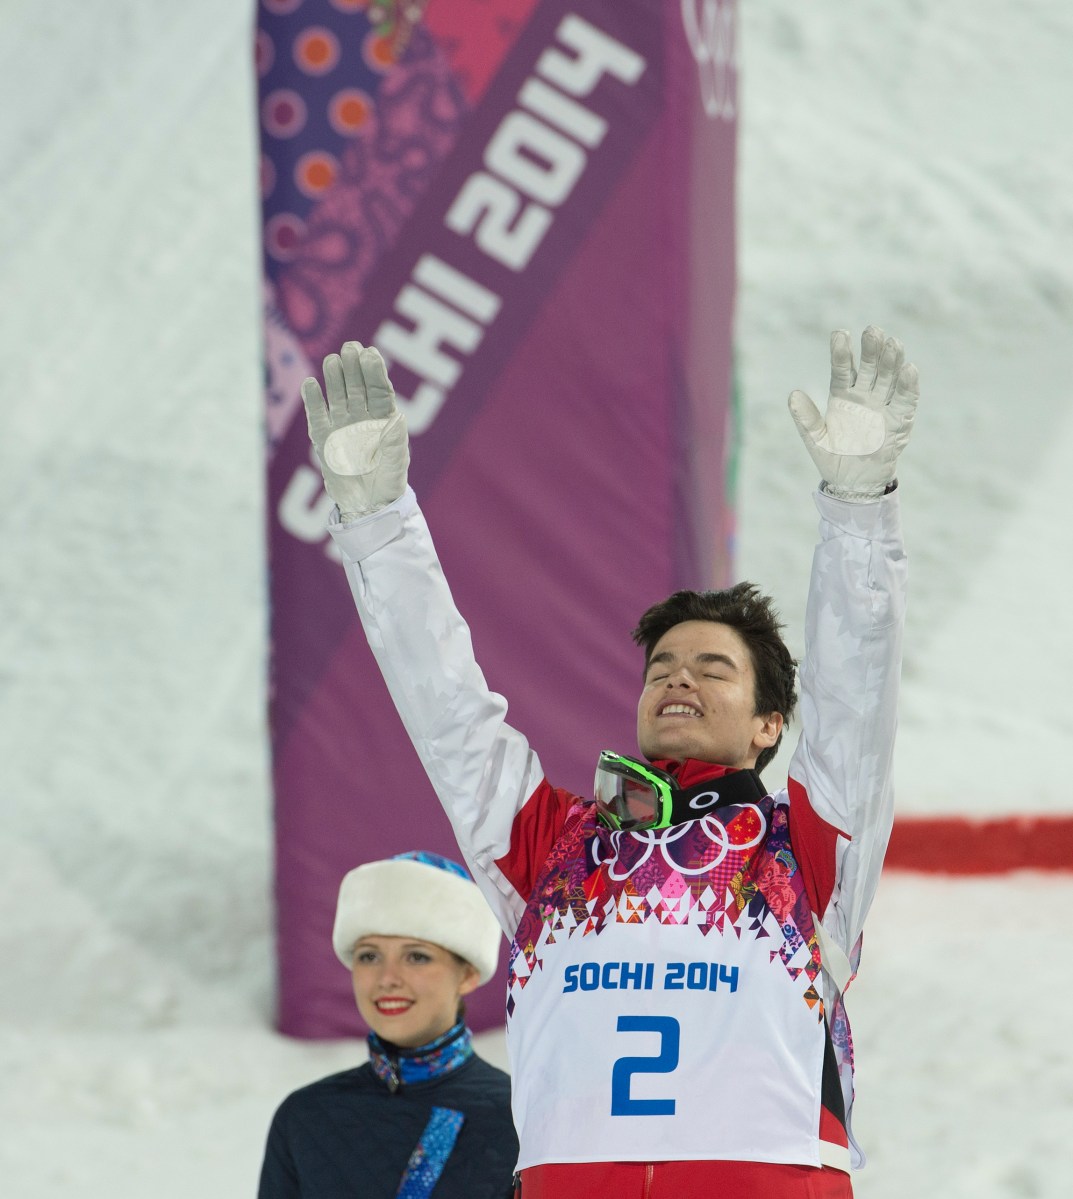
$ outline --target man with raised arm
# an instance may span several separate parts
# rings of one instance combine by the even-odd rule
[[[641,616],[633,637],[644,651],[644,679],[638,706],[638,758],[600,752],[591,800],[554,788],[524,736],[507,724],[507,702],[484,682],[407,477],[406,427],[378,351],[350,342],[324,362],[325,397],[314,378],[302,385],[310,432],[336,510],[331,523],[363,625],[400,715],[449,818],[463,853],[511,942],[507,1018],[514,1114],[520,1140],[519,1185],[524,1199],[590,1199],[607,1196],[843,1199],[852,1194],[848,1170],[864,1161],[849,1131],[853,1050],[841,996],[858,966],[862,925],[876,888],[892,821],[891,774],[907,568],[899,531],[896,463],[911,430],[918,394],[917,373],[897,340],[870,326],[862,336],[859,371],[845,331],[831,337],[831,390],[824,416],[802,391],[790,394],[790,412],[823,480],[815,497],[821,520],[806,613],[806,648],[800,674],[802,730],[786,786],[770,792],[759,778],[796,706],[795,670],[770,601],[750,583],[715,592],[679,591]]]

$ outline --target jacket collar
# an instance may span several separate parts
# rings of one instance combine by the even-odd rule
[[[393,1093],[405,1086],[428,1081],[451,1073],[473,1056],[471,1031],[460,1021],[439,1038],[425,1045],[414,1048],[402,1048],[371,1033],[368,1038],[371,1063],[376,1074]]]
[[[680,790],[675,799],[672,823],[677,824],[704,814],[705,810],[758,802],[769,794],[759,775],[754,769],[738,769],[693,759],[680,762],[672,760],[656,760],[651,764],[673,776]],[[709,792],[714,798],[708,800]]]

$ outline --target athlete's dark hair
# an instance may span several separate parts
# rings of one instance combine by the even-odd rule
[[[685,621],[704,620],[725,624],[737,631],[749,650],[755,674],[754,712],[757,716],[779,711],[788,725],[796,707],[795,662],[781,635],[782,625],[770,597],[764,595],[754,583],[742,582],[728,589],[717,591],[680,590],[648,609],[642,616],[632,634],[634,641],[645,650],[645,672],[657,642],[672,628]],[[755,769],[760,772],[775,755],[782,738],[781,733],[773,746],[764,749],[758,756]]]

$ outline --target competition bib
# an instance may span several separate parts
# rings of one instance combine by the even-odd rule
[[[661,830],[613,833],[597,825],[590,805],[575,808],[553,852],[512,946],[508,1001],[508,1040],[513,1065],[515,1118],[521,1141],[520,1168],[553,1161],[730,1159],[819,1164],[818,1134],[822,1063],[825,1039],[817,949],[807,900],[788,844],[787,807],[768,797]]]

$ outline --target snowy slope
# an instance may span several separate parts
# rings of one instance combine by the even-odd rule
[[[0,963],[0,1188],[22,1199],[251,1194],[268,1117],[287,1089],[352,1061],[356,1046],[293,1044],[271,1033],[270,821],[263,725],[265,608],[259,373],[259,280],[249,5],[116,0],[50,5],[4,0],[0,41],[2,342],[0,716]],[[913,575],[897,785],[905,811],[1070,811],[1059,779],[1073,748],[1073,721],[1062,684],[1073,668],[1073,635],[1064,600],[1072,562],[1064,463],[1072,457],[1073,155],[1063,127],[1073,105],[1073,11],[1060,0],[811,4],[743,2],[739,350],[746,403],[739,515],[740,572],[774,590],[797,639],[816,518],[803,500],[814,480],[784,407],[792,385],[825,394],[827,331],[876,321],[903,338],[923,374],[924,404],[901,477]],[[1057,1031],[1071,968],[1057,953],[1073,883],[1037,878],[952,882],[887,878],[869,929],[866,965],[852,997],[861,1067],[858,1130],[873,1160],[855,1183],[862,1199],[935,1191],[950,1196],[1065,1197],[1069,1179],[1056,1170],[1073,1113],[1068,1040]]]
[[[1073,374],[1073,203],[1070,199],[1073,151],[1059,128],[1073,107],[1068,58],[1073,39],[1073,10],[1056,0],[1017,6],[933,0],[929,3],[837,5],[754,4],[745,6],[740,208],[741,281],[738,338],[747,401],[739,530],[741,571],[773,589],[797,629],[815,518],[800,498],[812,475],[782,405],[791,385],[825,396],[827,331],[875,322],[901,337],[921,370],[923,404],[902,468],[904,517],[911,558],[911,594],[896,780],[903,811],[1070,810],[1059,771],[1073,747],[1073,715],[1064,688],[1073,660],[1073,627],[1064,618],[1073,536],[1065,511],[1073,428],[1068,382]]]

